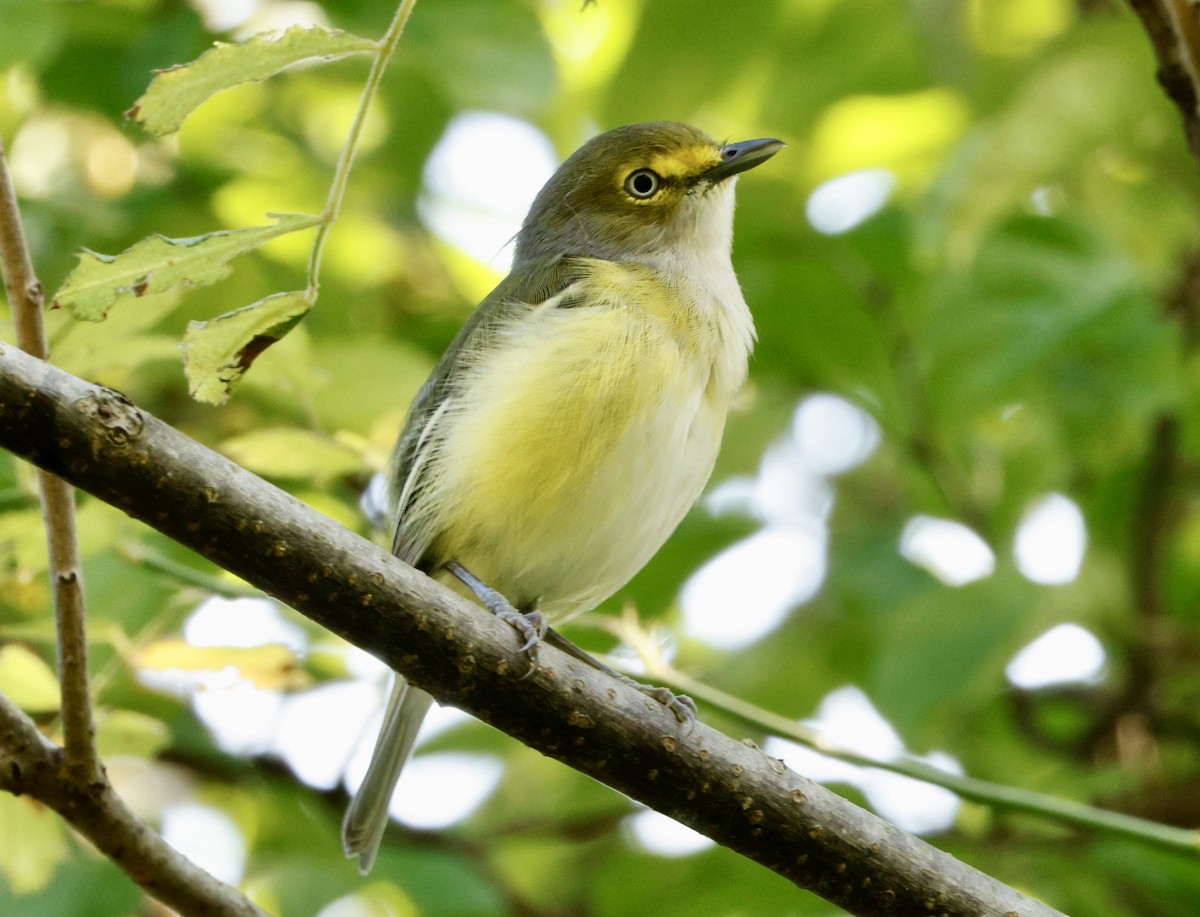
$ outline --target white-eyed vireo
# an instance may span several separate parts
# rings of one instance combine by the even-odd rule
[[[767,160],[784,145],[771,138],[722,145],[694,127],[670,121],[618,127],[591,140],[566,160],[538,194],[517,237],[512,272],[479,306],[450,345],[409,410],[395,453],[390,492],[395,504],[394,554],[442,580],[463,582],[488,606],[514,623],[531,649],[541,629],[541,613],[556,622],[597,605],[630,580],[661,546],[699,496],[712,471],[729,407],[745,378],[755,330],[730,260],[735,175]],[[346,815],[342,833],[345,851],[369,870],[386,826],[389,800],[432,697],[397,677],[370,768]]]

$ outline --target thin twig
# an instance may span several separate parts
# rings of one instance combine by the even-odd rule
[[[173,559],[140,542],[133,540],[123,540],[114,545],[116,551],[123,559],[153,571],[182,585],[196,587],[207,593],[228,598],[262,597],[262,592],[237,580],[226,578],[199,570],[188,564]]]
[[[1036,792],[947,772],[910,757],[903,756],[892,760],[880,760],[838,745],[813,728],[742,700],[689,677],[660,660],[652,665],[651,679],[681,692],[748,725],[793,741],[833,758],[859,766],[883,770],[946,789],[965,799],[988,806],[1021,812],[1072,825],[1138,839],[1164,848],[1193,855],[1200,854],[1200,831],[1182,829]]]
[[[1200,49],[1197,45],[1197,30],[1188,20],[1195,13],[1184,0],[1127,0],[1128,4],[1140,18],[1158,58],[1158,79],[1168,96],[1180,111],[1185,135],[1193,154],[1200,157],[1200,112],[1197,105],[1200,93],[1196,78],[1200,72]]]
[[[185,858],[132,813],[105,778],[84,785],[73,779],[62,780],[62,750],[39,733],[34,723],[4,696],[0,694],[0,789],[16,795],[26,795],[52,808],[153,897],[181,914],[221,917],[267,917],[264,913],[236,890],[220,882]]]
[[[322,214],[322,222],[318,227],[310,253],[308,272],[308,299],[315,301],[318,289],[321,264],[328,235],[337,219],[343,202],[359,140],[368,112],[376,94],[387,66],[395,50],[417,0],[402,0],[386,32],[379,42],[377,51],[363,88],[356,113],[340,155]]]
[[[39,469],[38,478],[49,549],[49,571],[52,579],[58,639],[57,648],[66,765],[88,779],[99,773],[89,682],[85,605],[75,520],[74,491],[66,482]],[[0,259],[6,291],[15,322],[19,347],[42,360],[49,356],[42,312],[44,294],[32,263],[4,150],[0,143]]]

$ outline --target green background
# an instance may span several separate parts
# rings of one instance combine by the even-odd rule
[[[495,274],[427,234],[416,212],[426,157],[456,114],[487,109],[531,120],[564,156],[598,128],[658,117],[692,121],[720,137],[781,136],[790,148],[740,183],[734,259],[761,338],[742,409],[732,418],[714,481],[752,473],[804,395],[830,391],[862,406],[880,423],[882,443],[866,463],[836,480],[824,585],[767,640],[726,654],[682,638],[678,664],[710,684],[791,717],[809,717],[830,691],[857,684],[916,753],[946,750],[972,775],[1194,828],[1200,821],[1200,487],[1196,343],[1200,182],[1139,23],[1123,6],[1062,0],[760,0],[420,1],[381,90],[328,252],[319,303],[298,329],[261,358],[225,408],[190,401],[177,350],[185,325],[303,284],[308,237],[288,238],[240,259],[228,280],[176,296],[121,301],[103,325],[75,325],[59,311],[48,316],[55,358],[65,368],[121,389],[147,408],[365,534],[358,493],[385,460],[409,398]],[[211,591],[237,588],[205,563],[84,496],[80,514],[102,740],[106,754],[183,776],[191,796],[228,813],[247,839],[244,887],[269,911],[303,916],[355,891],[380,915],[826,915],[838,910],[721,848],[670,860],[641,851],[621,828],[628,801],[476,724],[436,743],[502,754],[511,765],[498,792],[466,822],[431,837],[395,830],[368,881],[341,857],[336,834],[345,794],[307,789],[275,761],[219,752],[187,705],[137,683],[138,654],[169,649],[187,615]],[[38,273],[51,291],[66,277],[80,248],[115,254],[152,232],[179,237],[264,222],[265,212],[318,212],[367,68],[362,58],[295,70],[215,96],[170,139],[152,139],[121,119],[156,69],[195,58],[216,38],[189,4],[146,0],[0,0],[0,131],[15,164],[39,148],[54,164],[17,176]],[[1200,863],[1134,842],[969,805],[934,844],[1073,915],[1193,915],[1200,896]],[[0,686],[54,733],[53,641],[36,496],[29,468],[0,456]],[[106,916],[140,912],[139,891],[31,801],[0,797],[0,914]],[[692,571],[759,523],[695,512],[646,571],[615,599],[676,628],[678,588]],[[1049,492],[1068,494],[1084,514],[1089,545],[1079,577],[1065,586],[1036,586],[1017,571],[1011,543],[1025,511]],[[1101,684],[1028,692],[1010,686],[1003,667],[1024,644],[1068,620],[1093,630],[1109,654]],[[965,587],[949,587],[898,555],[904,524],[919,513],[969,524],[996,552],[996,572]],[[845,235],[818,235],[804,217],[807,195],[830,177],[878,166],[898,182],[884,210]],[[265,652],[234,660],[266,687],[294,692],[347,674],[336,652],[282,660]],[[374,38],[388,25],[387,5],[349,0],[324,5],[330,24]],[[747,728],[704,710],[702,717],[741,736]]]

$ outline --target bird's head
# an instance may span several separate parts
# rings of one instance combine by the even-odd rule
[[[616,261],[705,256],[712,250],[728,252],[732,228],[732,177],[769,159],[785,144],[772,138],[721,144],[698,129],[682,123],[662,121],[623,126],[594,137],[567,159],[537,195],[517,239],[515,262],[553,255],[587,256]]]

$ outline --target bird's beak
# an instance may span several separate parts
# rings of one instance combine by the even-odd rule
[[[783,141],[772,138],[764,138],[723,145],[720,151],[721,162],[703,173],[701,178],[714,183],[754,167],[766,161],[786,145]]]

